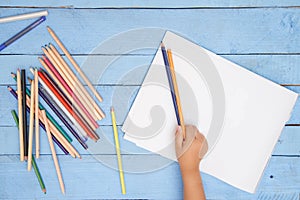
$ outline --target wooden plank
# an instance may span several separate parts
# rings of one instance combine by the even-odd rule
[[[35,198],[76,199],[129,199],[133,198],[152,199],[182,199],[182,183],[179,168],[177,164],[173,163],[160,169],[154,169],[146,173],[125,173],[125,179],[127,188],[127,192],[126,196],[122,196],[119,185],[118,172],[109,167],[103,165],[90,156],[85,156],[81,159],[74,159],[64,156],[58,156],[66,187],[66,194],[64,197],[60,192],[54,170],[51,166],[51,155],[43,155],[37,161],[47,188],[47,195],[45,196],[40,190],[35,175],[31,172],[27,172],[24,163],[19,163],[17,156],[0,156],[0,180],[2,187],[0,187],[0,197],[3,199],[31,199]],[[207,199],[231,199],[235,200],[264,199],[275,199],[271,197],[290,199],[298,199],[300,187],[300,157],[272,157],[268,166],[262,178],[257,191],[254,195],[244,192],[224,183],[217,179],[206,174],[202,174]],[[125,155],[122,160],[133,160],[130,164],[133,168],[137,165],[149,165],[157,159],[151,155]],[[102,155],[102,159],[112,163],[116,162],[115,156],[109,155]],[[134,160],[141,156],[145,161],[142,163],[135,163]]]
[[[110,85],[141,85],[142,82],[154,56],[154,54],[148,55],[94,55],[74,56],[75,59],[92,82],[93,84]],[[300,84],[300,68],[298,67],[300,60],[300,55],[220,55],[223,57],[251,71],[279,84]],[[0,65],[2,69],[0,76],[0,85],[15,84],[15,81],[10,76],[11,71],[15,73],[18,68],[22,68],[29,69],[30,66],[38,67],[42,67],[37,59],[39,55],[0,55]],[[290,88],[296,92],[300,92],[298,87]],[[28,70],[28,76],[32,76],[31,75]],[[99,73],[104,70],[104,73]]]
[[[100,53],[119,53],[115,51],[121,47],[126,47],[134,41],[142,46],[146,43],[158,44],[162,38],[164,30],[168,29],[184,36],[208,49],[220,54],[253,54],[262,53],[266,54],[278,53],[282,54],[299,53],[299,48],[300,38],[297,27],[298,28],[300,9],[291,7],[293,8],[255,9],[143,9],[49,9],[49,15],[46,21],[34,30],[3,51],[2,54],[36,54],[40,53],[40,46],[51,41],[52,41],[45,28],[48,25],[54,29],[71,52],[77,54],[88,54],[99,44],[116,34],[133,29],[155,27],[161,30],[154,34],[147,29],[148,37],[138,37],[134,36],[118,41],[118,46],[110,52],[113,49],[101,49]],[[0,32],[0,38],[8,38],[20,30],[21,27],[25,27],[31,20],[2,24],[1,27],[4,31]],[[11,8],[13,9],[0,8],[0,17],[10,15],[27,12],[32,12],[37,9]]]
[[[300,126],[286,126],[283,131],[277,143],[273,152],[273,155],[278,156],[300,156],[300,133],[299,135]],[[111,125],[107,126],[103,126],[96,132],[100,135],[100,139],[96,144],[91,141],[87,144],[91,147],[89,151],[84,150],[81,146],[71,134],[70,135],[73,139],[72,145],[77,149],[79,153],[83,155],[94,154],[115,154],[115,149],[114,145],[113,134]],[[16,127],[0,127],[0,135],[2,139],[0,142],[0,155],[19,155],[18,133]],[[119,126],[120,142],[122,154],[151,154],[150,152],[136,146],[135,144],[120,138],[124,135]],[[41,154],[51,154],[45,132],[41,129]],[[63,152],[57,148],[57,154],[63,154]]]
[[[99,103],[100,106],[107,115],[108,115],[111,106],[114,105],[117,111],[117,121],[118,125],[123,124],[123,122],[134,100],[140,86],[114,86],[108,85],[104,86],[102,85],[97,87],[97,91],[98,90],[105,100],[101,103]],[[2,101],[0,101],[0,116],[10,116],[11,109],[17,109],[17,102],[13,96],[9,92],[7,89],[7,86],[0,86],[0,96],[2,97]],[[293,112],[291,113],[291,117],[287,124],[299,124],[300,118],[299,114],[300,110],[300,99],[298,99],[294,108]],[[14,126],[14,122],[12,118],[8,118],[8,119],[0,121],[0,126]],[[110,117],[107,117],[98,122],[101,125],[111,125]],[[41,98],[41,101],[46,108],[50,111],[46,105]],[[49,112],[54,116],[53,112]],[[17,87],[13,86],[14,90]]]
[[[206,8],[235,7],[239,8],[242,7],[254,7],[252,8],[261,7],[282,7],[289,6],[287,7],[295,6],[299,6],[299,2],[296,0],[289,0],[283,1],[277,0],[271,1],[265,0],[257,1],[253,0],[235,1],[227,1],[207,0],[199,1],[195,0],[187,1],[182,1],[176,0],[174,1],[170,0],[164,1],[154,0],[150,1],[144,0],[133,0],[125,2],[121,0],[109,1],[95,1],[91,0],[79,1],[64,0],[58,1],[49,0],[43,1],[34,0],[29,2],[20,0],[11,1],[7,0],[3,0],[1,3],[1,6],[6,6],[13,7],[17,6],[24,7],[48,7],[71,8],[69,9],[76,8],[197,8],[202,7]]]

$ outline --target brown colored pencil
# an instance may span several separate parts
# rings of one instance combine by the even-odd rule
[[[23,126],[23,122],[22,105],[22,96],[23,95],[18,95],[18,106],[19,122],[18,127],[19,125],[19,136],[20,154],[20,161],[24,161],[24,143]],[[17,90],[19,94],[23,93],[22,92],[21,83],[21,78],[20,71],[18,68],[17,73]]]
[[[62,145],[70,154],[71,156],[75,158],[76,156],[80,158],[80,156],[79,154],[69,142],[64,138],[62,134],[60,134],[58,130],[52,122],[47,117],[47,121],[50,127],[50,129],[52,133],[55,137]],[[45,123],[45,121],[41,114],[41,109],[39,109],[39,119],[44,125]],[[30,99],[31,99],[27,94],[26,97],[26,103],[29,108],[30,108]]]
[[[55,68],[59,73],[59,74],[67,84],[67,86],[71,89],[75,99],[75,97],[80,98],[82,104],[87,108],[88,112],[92,115],[94,120],[96,120],[100,117],[99,116],[97,112],[94,112],[94,110],[91,104],[86,102],[87,100],[86,96],[85,98],[82,92],[79,92],[79,88],[78,86],[71,77],[72,76],[69,76],[63,65],[59,59],[52,50],[47,45],[45,48],[48,54],[49,55],[46,54],[47,57],[55,67]],[[46,51],[44,50],[43,50],[44,52]]]
[[[89,115],[87,111],[85,113],[82,107],[78,105],[78,103],[74,101],[74,100],[69,94],[65,88],[61,85],[59,80],[57,78],[52,72],[49,68],[47,65],[47,67],[41,63],[44,67],[45,67],[47,71],[54,80],[59,87],[67,97],[72,103],[75,108],[85,119],[88,123],[93,129],[93,130],[97,130],[95,129],[98,128],[97,123],[93,117]],[[55,67],[55,68],[59,68],[58,66],[48,51],[43,47],[42,49],[45,54],[50,61]],[[41,60],[39,61],[41,62]]]
[[[45,122],[46,131],[48,139],[48,140],[50,147],[53,159],[56,171],[60,186],[62,193],[65,194],[65,189],[62,177],[60,168],[57,157],[53,142],[51,138],[51,136],[49,124],[48,124],[45,110],[42,110],[42,116]]]
[[[31,92],[30,107],[29,130],[28,147],[28,155],[27,170],[30,171],[32,167],[32,152],[33,134],[34,116],[34,109],[35,111],[34,102],[35,104],[34,99],[35,99],[34,97],[35,93],[34,88],[35,90],[34,82],[32,82],[31,85]]]
[[[102,119],[102,118],[97,111],[96,113],[95,110],[92,104],[87,101],[88,99],[83,93],[80,89],[80,85],[77,83],[75,81],[72,77],[67,71],[62,62],[59,58],[49,46],[46,46],[46,48],[49,53],[52,57],[56,63],[57,65],[56,69],[68,84],[72,91],[73,91],[74,95],[81,99],[81,100],[84,105],[93,116],[95,120]]]
[[[173,60],[172,55],[171,49],[168,49],[167,52],[170,68],[172,80],[174,88],[174,89],[178,111],[180,121],[181,129],[182,127],[183,138],[185,139],[186,134],[185,127],[184,119],[182,110],[180,98],[177,82],[175,72]]]
[[[85,96],[87,101],[92,105],[95,110],[96,108],[97,114],[101,115],[99,116],[100,118],[98,119],[101,119],[105,117],[105,115],[104,113],[98,105],[93,99],[88,92],[81,82],[76,76],[73,72],[70,67],[65,61],[61,55],[59,53],[55,47],[55,46],[50,43],[49,46],[49,47],[53,52],[55,55],[60,61],[62,63],[67,75],[71,77],[76,84],[76,86],[79,86],[79,90],[78,91],[79,93],[82,92],[84,96]]]
[[[70,54],[63,44],[59,39],[52,29],[48,26],[47,29],[50,34],[55,41],[65,54],[74,67],[91,90],[99,101],[102,102],[102,98],[91,83],[84,73],[82,71],[76,62]]]

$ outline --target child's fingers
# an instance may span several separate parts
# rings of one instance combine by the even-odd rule
[[[177,151],[181,150],[183,141],[183,137],[182,130],[180,126],[178,126],[176,131],[175,140],[175,144],[176,150],[179,150]]]

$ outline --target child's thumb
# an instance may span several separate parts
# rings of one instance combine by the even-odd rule
[[[180,150],[182,148],[183,138],[182,130],[181,126],[178,126],[176,131],[175,140],[175,144],[176,150]]]

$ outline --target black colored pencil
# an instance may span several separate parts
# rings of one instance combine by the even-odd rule
[[[72,127],[68,122],[62,115],[62,113],[58,110],[58,106],[53,100],[50,96],[51,95],[46,94],[46,91],[41,87],[39,91],[38,91],[40,95],[49,106],[54,112],[61,120],[63,122],[73,135],[83,147],[85,149],[87,149],[87,145],[81,138],[78,134]]]
[[[22,95],[22,105],[23,123],[23,129],[24,147],[24,157],[27,161],[28,151],[28,138],[27,121],[26,103],[26,73],[25,69],[22,69],[21,72],[21,77]]]

